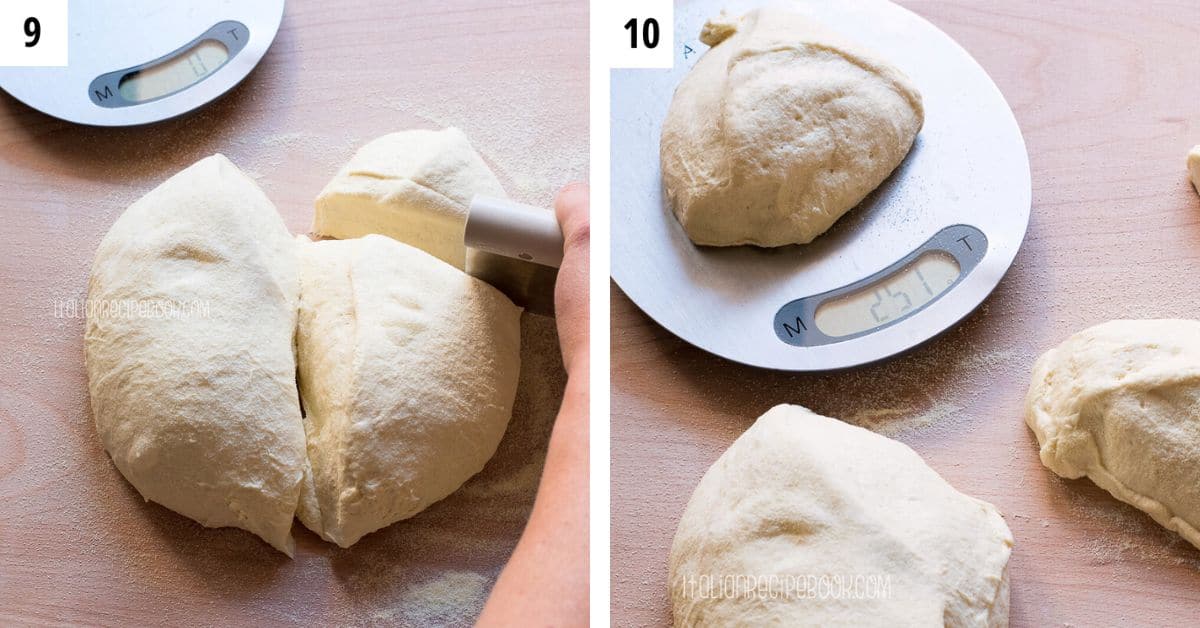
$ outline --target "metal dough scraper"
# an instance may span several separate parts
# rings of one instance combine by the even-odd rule
[[[492,197],[475,196],[470,204],[465,233],[465,242],[468,249],[466,266],[468,273],[492,285],[532,313],[554,316],[554,287],[563,252],[563,236],[553,211]]]

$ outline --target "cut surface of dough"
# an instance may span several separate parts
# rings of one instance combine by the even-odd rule
[[[669,574],[674,621],[676,626],[1006,626],[1008,619],[1008,563],[1014,539],[994,506],[958,492],[902,443],[795,406],[780,405],[763,415],[709,468],[694,491],[677,529],[670,555]],[[756,594],[755,585],[777,593],[773,598]]]
[[[294,244],[278,213],[256,184],[223,156],[215,154],[178,173],[127,208],[99,245],[89,281],[85,352],[91,403],[100,440],[122,474],[144,497],[210,527],[234,526],[254,533],[290,556],[295,548],[290,533],[305,463],[305,442],[295,382],[294,334],[300,288]]]
[[[465,268],[466,250],[464,240],[466,220],[471,198],[476,194],[504,198],[504,188],[461,130],[450,127],[439,131],[412,130],[389,134],[373,140],[360,149],[318,196],[312,229],[315,234],[342,239],[355,238],[370,234],[382,234],[424,250],[460,269]]]
[[[498,446],[511,415],[519,371],[520,310],[496,289],[420,250],[383,236],[369,235],[359,239],[313,242],[299,239],[302,290],[297,340],[300,390],[306,412],[309,461],[298,516],[306,526],[328,540],[346,548],[366,534],[414,515],[446,496],[483,468]]]
[[[700,38],[711,47],[678,86],[663,124],[660,152],[664,188],[674,213],[693,243],[704,245],[725,246],[748,244],[771,247],[812,241],[883,182],[906,157],[923,123],[924,111],[920,94],[905,75],[875,55],[795,13],[778,9],[758,9],[738,19],[722,14],[705,25]]]
[[[1027,400],[1026,422],[1039,440],[1041,461],[1059,476],[1072,479],[1086,476],[1117,498],[1146,512],[1157,522],[1200,548],[1200,333],[1200,322],[1189,320],[1117,320],[1084,330],[1044,354],[1035,365]]]

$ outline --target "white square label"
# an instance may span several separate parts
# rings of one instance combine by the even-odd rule
[[[64,66],[68,65],[68,0],[0,0],[0,67],[39,67]]]
[[[601,18],[605,26],[605,32],[601,36],[605,38],[610,68],[651,68],[670,69],[673,63],[674,29],[673,0],[639,0],[635,2],[624,0],[620,2],[606,3]]]

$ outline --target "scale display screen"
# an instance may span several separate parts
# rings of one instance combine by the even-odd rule
[[[924,243],[893,263],[869,276],[829,291],[789,301],[776,312],[773,323],[776,337],[784,343],[798,347],[834,344],[869,335],[917,316],[934,302],[949,294],[974,270],[987,252],[989,239],[975,226],[959,224],[945,227]]]
[[[243,23],[227,20],[215,24],[194,39],[165,55],[142,64],[101,74],[91,81],[88,87],[88,95],[93,104],[103,108],[135,107],[153,102],[182,98],[181,94],[205,91],[198,85],[207,79],[220,76],[222,68],[232,68],[231,64],[250,42],[250,31]]]
[[[830,337],[837,338],[865,332],[899,319],[932,301],[952,287],[960,275],[961,269],[955,258],[943,251],[928,251],[897,272],[855,292],[823,302],[816,310],[814,321],[820,331]]]
[[[222,67],[230,58],[229,50],[222,42],[211,40],[204,40],[174,56],[152,65],[129,73],[122,77],[118,84],[118,90],[121,96],[131,103],[141,103],[177,92],[196,84]]]

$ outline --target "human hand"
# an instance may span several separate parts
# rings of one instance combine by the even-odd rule
[[[585,368],[589,355],[589,300],[590,206],[588,185],[583,183],[572,183],[564,187],[557,195],[555,201],[555,212],[564,236],[564,256],[558,272],[555,290],[555,313],[564,363],[568,373]]]
[[[589,607],[589,505],[588,494],[589,450],[589,295],[589,191],[586,184],[570,184],[562,189],[555,199],[555,212],[564,236],[564,256],[558,272],[555,290],[555,312],[564,364],[569,375],[563,401],[550,438],[538,494],[525,531],[492,592],[476,626],[490,628],[528,624],[531,617],[548,626],[587,626]]]

